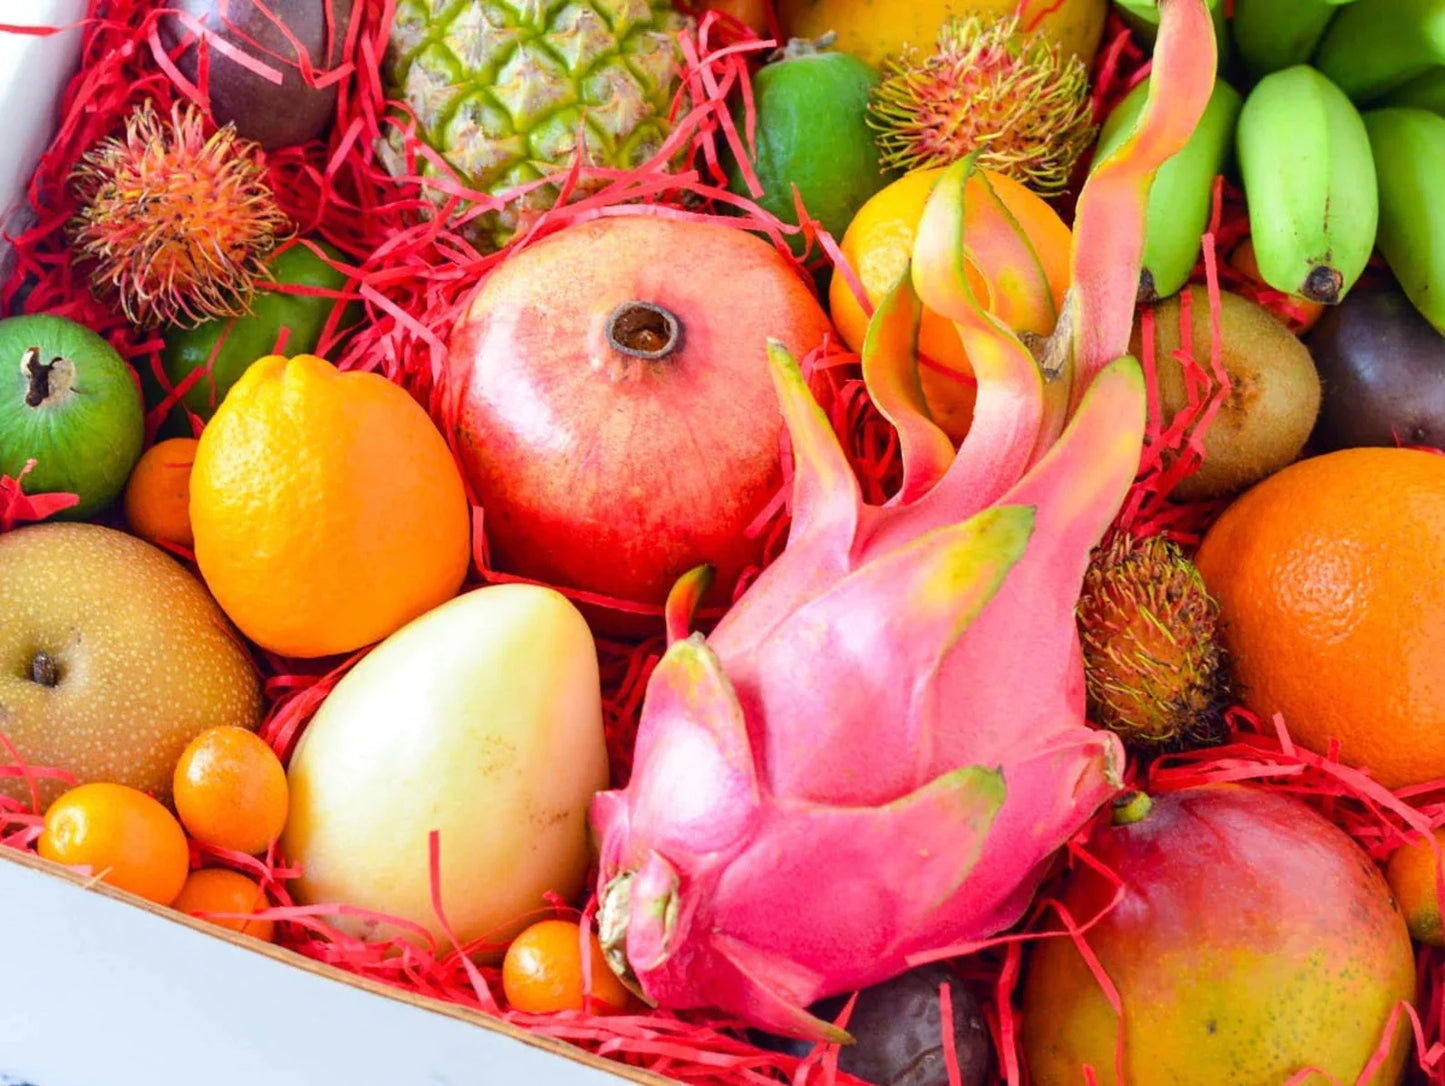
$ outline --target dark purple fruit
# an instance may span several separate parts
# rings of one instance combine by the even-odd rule
[[[947,983],[951,995],[953,1033],[962,1086],[983,1086],[992,1061],[992,1046],[987,1027],[971,993],[946,966],[928,964],[893,980],[862,991],[846,1027],[857,1043],[840,1048],[838,1070],[878,1086],[948,1086],[949,1081],[941,1023],[940,986]],[[755,1038],[762,1046],[803,1058],[814,1047],[808,1042],[755,1034]],[[847,997],[836,997],[815,1004],[809,1011],[824,1020],[834,1021],[847,1003]]]
[[[282,73],[282,82],[276,85],[209,46],[208,86],[213,117],[218,124],[234,123],[239,134],[269,149],[302,143],[322,135],[333,119],[337,98],[336,85],[321,90],[310,86],[300,72],[298,51],[274,20],[279,20],[302,47],[314,73],[322,73],[339,62],[353,8],[353,0],[266,0],[262,7],[253,0],[169,0],[165,6],[188,13],[242,51]],[[160,25],[168,49],[174,49],[186,35],[188,29],[177,17],[167,16]],[[189,80],[198,81],[199,49],[194,44],[177,58],[178,67]]]
[[[1322,451],[1365,446],[1423,445],[1445,447],[1445,339],[1420,314],[1400,289],[1393,287],[1351,292],[1343,303],[1328,310],[1310,336],[1309,345],[1323,384],[1323,406],[1313,442]]]

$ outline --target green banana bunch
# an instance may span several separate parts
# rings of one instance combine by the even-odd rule
[[[1236,121],[1243,103],[1239,94],[1227,83],[1218,79],[1206,110],[1188,144],[1158,169],[1149,195],[1139,297],[1145,304],[1176,294],[1187,282],[1200,254],[1202,237],[1211,216],[1214,178],[1225,170],[1232,156]],[[1149,88],[1146,80],[1127,95],[1105,120],[1094,161],[1103,161],[1132,131],[1144,107]]]
[[[1258,78],[1276,71],[1309,61],[1339,7],[1354,0],[1235,0],[1232,18],[1233,37],[1240,54],[1252,74]]]
[[[1237,150],[1248,205],[1255,252],[1262,277],[1272,288],[1322,304],[1340,303],[1362,273],[1374,248],[1378,221],[1378,191],[1370,140],[1359,113],[1340,89],[1312,67],[1297,66],[1264,77],[1251,92],[1242,109],[1237,128]]]
[[[1313,63],[1355,102],[1369,104],[1445,62],[1445,0],[1359,0],[1342,9],[1327,29]]]
[[[1409,82],[1387,96],[1384,100],[1384,105],[1420,108],[1445,116],[1445,67],[1438,67]]]
[[[1408,108],[1386,108],[1367,113],[1364,118],[1373,151],[1379,182],[1379,248],[1409,299],[1440,333],[1445,334],[1445,202],[1441,198],[1441,178],[1445,176],[1445,118],[1425,110]]]

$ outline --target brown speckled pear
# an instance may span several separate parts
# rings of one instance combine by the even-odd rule
[[[168,803],[174,766],[189,741],[206,728],[228,724],[255,730],[263,707],[258,678],[236,634],[199,581],[167,554],[125,533],[92,524],[40,524],[0,535],[0,730],[28,765],[66,769],[83,781],[113,781],[141,789]],[[29,789],[15,778],[0,778],[0,793],[29,802]],[[66,788],[58,781],[40,781],[42,809]],[[0,765],[14,764],[10,755],[0,748]]]

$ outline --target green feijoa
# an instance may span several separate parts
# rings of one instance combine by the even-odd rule
[[[211,320],[191,329],[171,328],[164,335],[163,365],[171,388],[178,388],[197,368],[203,371],[181,397],[187,409],[207,421],[236,381],[252,363],[275,352],[284,332],[283,352],[289,356],[314,353],[333,310],[341,302],[331,297],[287,292],[285,288],[295,287],[342,291],[349,278],[318,256],[308,245],[297,242],[274,256],[268,264],[275,283],[262,285],[255,296],[250,314]],[[342,316],[340,327],[353,322],[359,307],[352,305]],[[345,259],[335,248],[318,242],[318,246],[334,260]]]
[[[78,496],[79,503],[57,515],[67,519],[82,519],[106,509],[121,492],[141,451],[144,437],[144,414],[140,394],[130,367],[107,341],[84,326],[60,316],[37,314],[0,320],[0,474],[18,477],[31,459],[36,463],[22,485],[28,493],[70,493]]]
[[[808,42],[794,40],[781,58],[761,68],[753,82],[756,117],[753,168],[764,193],[755,202],[784,222],[797,224],[794,185],[808,213],[836,238],[840,238],[860,206],[892,179],[881,166],[875,137],[866,120],[869,96],[880,80],[876,70],[848,53],[828,51]],[[744,196],[752,196],[741,165],[735,160],[728,163],[729,190]],[[746,142],[741,107],[735,113],[740,135]],[[793,238],[795,252],[803,249],[802,239]]]

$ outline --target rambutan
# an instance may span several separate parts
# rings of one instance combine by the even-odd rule
[[[259,145],[239,138],[230,124],[206,136],[204,115],[191,104],[174,106],[168,123],[148,100],[128,116],[123,137],[105,139],[83,157],[71,177],[82,206],[69,225],[69,238],[80,260],[95,264],[91,287],[98,299],[117,305],[132,323],[143,328],[167,324],[193,326],[213,317],[246,314],[257,283],[268,281],[267,258],[292,229],[267,183],[265,161]]]
[[[1122,535],[1097,551],[1086,574],[1077,614],[1084,656],[1089,715],[1095,723],[1119,734],[1129,746],[1146,753],[1217,745],[1228,736],[1223,714],[1230,700],[1227,659],[1218,639],[1219,609],[1195,567],[1175,544],[1160,536],[1139,540]]]
[[[1064,190],[1078,159],[1092,145],[1095,135],[1087,65],[1038,32],[1019,34],[1017,17],[995,18],[953,17],[942,26],[934,52],[923,57],[913,49],[886,63],[884,78],[871,99],[869,115],[885,167],[902,172],[946,166],[978,151],[978,165],[1007,175],[1045,196]]]

